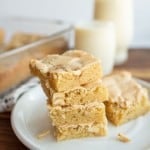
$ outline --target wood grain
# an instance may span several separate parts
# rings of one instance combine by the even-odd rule
[[[13,132],[11,127],[10,120],[10,113],[0,113],[0,149],[3,150],[27,150],[27,149],[17,138]]]
[[[129,56],[127,61],[123,64],[119,66],[116,66],[114,70],[127,70],[131,72],[132,72],[132,74],[136,77],[138,77],[145,80],[150,81],[150,50],[146,49],[137,49],[139,50],[134,49],[133,51],[133,49],[129,51]]]
[[[148,81],[150,81],[150,50],[138,49],[140,50],[130,50],[129,53],[129,58],[126,63],[122,64],[124,65],[117,66],[116,65],[115,70],[121,69],[126,70],[128,70],[132,72],[135,76],[139,77]],[[27,149],[17,138],[13,132],[11,127],[10,120],[10,113],[0,113],[0,150],[25,150]]]

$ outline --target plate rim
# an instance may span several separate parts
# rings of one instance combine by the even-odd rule
[[[18,132],[15,121],[14,121],[16,109],[17,109],[16,105],[19,105],[26,95],[28,95],[28,93],[30,93],[37,88],[38,88],[41,86],[39,85],[35,87],[28,92],[24,94],[21,98],[18,99],[18,101],[13,108],[13,109],[10,116],[11,128],[12,126],[13,131],[18,139],[19,139],[22,144],[28,148],[33,149],[39,149],[33,142],[32,143],[30,139],[26,138],[25,133],[24,135],[22,131],[20,132],[21,131]]]

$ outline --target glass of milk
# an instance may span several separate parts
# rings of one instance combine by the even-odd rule
[[[101,61],[104,74],[108,74],[112,71],[114,64],[115,55],[116,41],[114,24],[110,22],[94,21],[89,21],[91,22],[86,22],[80,23],[75,26],[75,48],[80,50],[84,50],[92,54],[96,57]]]
[[[127,59],[128,55],[128,48],[130,43],[132,39],[133,33],[133,5],[132,7],[133,0],[95,0],[95,19],[98,20],[108,21],[112,21],[115,23],[116,31],[116,44],[117,42],[116,49],[116,55],[115,60],[116,64],[120,64],[124,62]]]

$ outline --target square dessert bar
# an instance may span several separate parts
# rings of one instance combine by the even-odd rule
[[[90,122],[100,123],[106,120],[105,107],[105,105],[103,103],[99,102],[95,102],[84,105],[76,105],[62,107],[62,106],[51,107],[49,104],[48,106],[50,114],[50,117],[52,121],[53,126],[73,125],[83,124],[92,123]]]
[[[102,102],[108,100],[108,92],[107,88],[103,85],[101,81],[98,81],[87,84],[83,85],[84,86],[79,86],[75,88],[62,92],[57,92],[50,87],[49,88],[49,84],[46,84],[45,86],[45,82],[41,82],[42,84],[42,86],[45,92],[48,97],[48,99],[49,103],[53,106],[62,105],[60,106],[77,105],[81,105],[97,101]]]
[[[75,138],[89,137],[102,136],[106,136],[108,131],[107,126],[107,119],[103,120],[103,122],[99,123],[86,124],[74,125],[67,126],[65,125],[66,126],[55,127],[54,132],[56,133],[54,133],[58,141],[70,139]]]
[[[33,42],[37,41],[43,38],[44,38],[44,36],[37,34],[22,32],[18,32],[14,33],[11,39],[10,40],[10,41],[6,47],[6,50],[9,50],[23,46],[27,44],[29,44]]]
[[[83,51],[77,50],[70,50],[61,55],[49,55],[43,59],[41,60],[31,60],[30,64],[31,72],[35,75],[39,77],[43,82],[47,82],[48,81],[49,86],[58,92],[63,91],[82,85],[95,81],[101,78],[102,76],[102,71],[101,66],[99,61],[91,55]]]
[[[106,114],[108,118],[112,123],[116,125],[120,125],[131,120],[140,116],[150,111],[150,102],[148,98],[148,94],[146,90],[139,84],[134,80],[129,72],[121,71],[123,72],[115,73],[104,78],[103,82],[106,87],[108,88],[109,94],[109,101],[105,102],[106,110]]]

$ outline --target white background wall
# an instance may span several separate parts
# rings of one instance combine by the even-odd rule
[[[70,22],[76,22],[82,20],[88,20],[92,19],[93,11],[93,4],[94,0],[0,0],[0,16],[22,16],[29,17],[55,19],[59,19],[64,20]],[[134,8],[135,28],[134,37],[133,41],[131,45],[133,47],[150,47],[150,0],[134,0]]]

